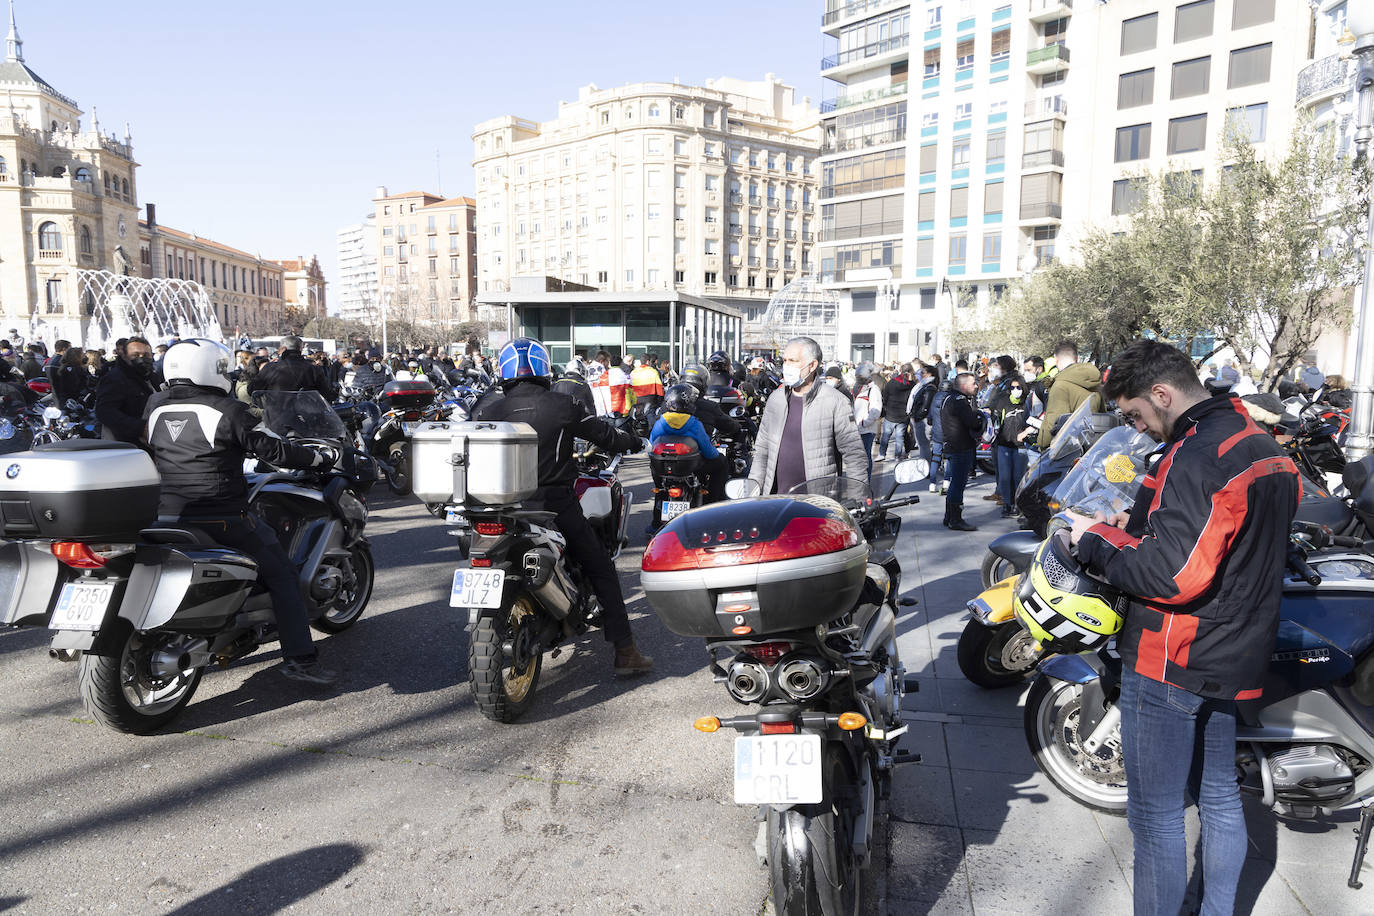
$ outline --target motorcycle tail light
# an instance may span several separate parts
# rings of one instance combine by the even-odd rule
[[[469,561],[471,566],[477,568],[490,568],[492,565],[492,560],[488,558],[473,558]]]
[[[53,556],[65,565],[78,569],[95,569],[105,567],[110,559],[129,553],[134,548],[123,545],[92,545],[80,542],[53,542],[50,548]]]
[[[497,536],[504,535],[508,529],[504,522],[476,522],[473,527],[479,535],[488,536]]]
[[[685,549],[674,532],[669,531],[660,533],[651,539],[643,554],[641,568],[647,572],[695,569],[698,565],[698,560],[694,552]]]
[[[795,723],[791,722],[783,722],[781,723],[761,723],[761,734],[765,735],[788,734],[795,734],[797,729]]]
[[[771,665],[775,663],[785,654],[791,651],[792,645],[787,642],[767,642],[752,647],[748,650],[753,656]]]
[[[652,453],[655,455],[684,456],[691,453],[691,446],[685,443],[667,442],[662,442],[653,446]]]
[[[674,499],[678,499],[682,496],[683,492],[682,488],[678,487],[669,487],[668,492],[669,496]]]

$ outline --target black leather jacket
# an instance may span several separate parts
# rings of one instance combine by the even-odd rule
[[[316,390],[328,401],[334,401],[334,390],[322,369],[306,359],[297,351],[284,351],[279,361],[264,365],[249,385],[250,393],[264,390],[295,391]]]

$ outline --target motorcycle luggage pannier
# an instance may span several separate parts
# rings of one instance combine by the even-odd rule
[[[696,471],[701,463],[700,449],[695,439],[689,436],[664,435],[657,440],[650,451],[651,473],[656,482],[666,477],[684,477]]]
[[[73,439],[40,446],[33,450],[6,455],[0,463],[5,472],[0,477],[0,513],[4,537],[35,537],[80,540],[102,539],[132,541],[140,529],[152,525],[157,515],[159,476],[149,454],[132,445],[110,441]]]
[[[436,396],[436,389],[428,380],[393,380],[386,384],[381,393],[381,402],[384,409],[400,409],[404,410],[421,409],[432,403]]]
[[[863,586],[869,550],[856,523],[838,502],[822,497],[769,496],[714,504],[675,518],[654,537],[643,555],[641,580],[647,599],[666,627],[678,635],[700,637],[754,636],[811,627],[834,620],[854,608]]]
[[[415,495],[425,503],[459,504],[472,508],[515,505],[532,495],[538,487],[538,437],[532,427],[523,423],[468,421],[464,422],[438,422],[421,424],[412,435],[412,484]]]

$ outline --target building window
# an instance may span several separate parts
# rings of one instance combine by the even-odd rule
[[[130,196],[128,180],[126,179],[120,179],[122,187],[122,196],[125,201],[130,201]]]
[[[1243,2],[1236,2],[1233,7],[1232,28],[1237,29],[1273,22],[1275,10],[1275,0],[1243,0]]]
[[[704,283],[708,286],[715,286],[717,283],[717,272],[713,271],[706,271],[704,274]]]
[[[1228,127],[1242,134],[1252,143],[1262,142],[1266,139],[1267,127],[1267,102],[1233,108],[1228,111]]]
[[[1175,63],[1173,67],[1170,99],[1176,99],[1205,94],[1210,90],[1210,57],[1202,57]]]
[[[1057,236],[1057,227],[1051,226],[1038,226],[1033,231],[1033,250],[1038,267],[1044,265],[1055,259],[1055,243]]]
[[[747,275],[747,288],[756,288],[756,275],[751,273]]]
[[[1206,148],[1206,113],[1182,118],[1170,119],[1167,154],[1172,155],[1203,150]]]
[[[940,72],[940,47],[937,46],[925,49],[924,54],[924,76],[927,78],[938,77]]]
[[[56,223],[50,221],[39,225],[38,233],[39,249],[43,251],[61,251],[63,247],[61,233]]]
[[[991,61],[996,62],[1010,58],[1011,30],[1007,28],[991,33]]]
[[[988,166],[1005,162],[1006,138],[1006,130],[1001,130],[988,133],[986,147],[986,157]]]
[[[1122,179],[1113,182],[1112,195],[1112,215],[1119,215],[1129,214],[1138,208],[1142,198],[1141,185],[1133,179]]]
[[[967,259],[967,238],[966,234],[960,233],[955,234],[951,234],[949,238],[949,266],[960,266],[965,264]]]
[[[936,289],[932,287],[924,287],[919,289],[919,309],[924,310],[933,310],[935,307]]]
[[[935,174],[937,168],[937,158],[938,148],[936,144],[931,144],[920,147],[920,163],[919,170],[921,175]]]
[[[679,284],[685,282],[685,272],[681,270],[674,270],[674,282]]]
[[[1211,36],[1213,28],[1214,0],[1198,0],[1195,2],[1179,6],[1176,11],[1175,19],[1174,42],[1179,43]]]
[[[1156,48],[1157,36],[1158,13],[1151,13],[1124,21],[1122,25],[1120,52],[1123,55],[1150,50]]]
[[[983,264],[989,264],[1000,263],[1002,247],[1002,237],[1000,233],[986,233],[983,237]]]
[[[656,103],[651,103],[648,109],[648,117],[652,119],[659,119],[661,116],[661,111],[660,106]]]
[[[955,120],[965,120],[971,118],[972,114],[972,102],[956,103],[954,115]]]
[[[57,313],[62,311],[62,281],[59,279],[48,279],[45,284],[46,302],[46,309],[48,313]]]
[[[968,186],[950,188],[950,207],[949,214],[951,219],[963,219],[968,217]]]
[[[934,238],[918,238],[916,248],[916,265],[918,269],[928,269],[933,267],[934,255]]]
[[[952,147],[952,168],[957,169],[966,169],[969,165],[971,142],[967,139],[955,141]]]
[[[958,42],[956,46],[956,70],[963,71],[973,69],[975,57],[974,50],[974,41],[971,37]]]
[[[1123,162],[1134,161],[1148,158],[1150,154],[1151,124],[1147,123],[1118,128],[1116,132],[1115,162]]]
[[[1119,77],[1117,106],[1118,110],[1150,104],[1153,100],[1154,68],[1147,69],[1123,74]]]
[[[1004,183],[1000,181],[986,184],[984,194],[984,215],[1000,215],[1003,211],[1003,201]]]
[[[931,222],[935,219],[936,191],[919,192],[918,199],[918,222]]]
[[[876,291],[866,291],[856,290],[851,293],[851,312],[869,312],[876,311],[876,307],[877,295]]]
[[[89,184],[91,181],[90,171],[86,168],[82,167],[77,169],[75,173],[75,179],[76,181]]]
[[[1236,88],[1264,83],[1269,80],[1272,51],[1272,44],[1264,44],[1236,50],[1231,52],[1228,79],[1228,88]]]

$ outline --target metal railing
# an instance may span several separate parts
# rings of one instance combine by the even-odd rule
[[[797,232],[794,230],[786,230],[784,234],[785,239],[791,241],[795,241],[797,238]]]
[[[769,227],[766,234],[768,238],[775,239],[779,238],[779,231],[777,228]]]
[[[796,211],[798,207],[797,201],[793,200],[788,200],[785,202],[785,206],[788,211]]]
[[[1027,152],[1023,154],[1022,169],[1050,166],[1062,167],[1065,161],[1064,152],[1060,150],[1041,150],[1043,151]]]
[[[904,96],[908,89],[908,82],[903,82],[853,95],[848,95],[822,101],[820,110],[822,114],[893,97]]]
[[[1301,104],[1308,99],[1335,91],[1348,90],[1351,85],[1355,61],[1342,59],[1339,55],[1331,55],[1308,65],[1299,71],[1296,83],[1296,102]]]
[[[767,258],[767,267],[771,269],[776,269],[779,265],[778,259],[774,258]]]
[[[1070,53],[1068,48],[1061,44],[1053,44],[1046,47],[1035,49],[1028,52],[1026,66],[1030,67],[1048,61],[1060,60],[1066,63],[1070,62]]]
[[[1066,100],[1060,94],[1036,99],[1027,100],[1025,107],[1025,117],[1029,118],[1041,115],[1060,115],[1067,116],[1068,108]]]
[[[751,195],[748,200],[749,205],[754,206],[761,206],[762,202],[762,198],[755,195]]]
[[[744,198],[741,192],[731,192],[729,196],[730,202],[734,204],[741,204]]]
[[[733,236],[738,236],[742,235],[742,228],[740,224],[732,223],[729,227],[729,234]]]
[[[1039,12],[1049,12],[1056,11],[1061,7],[1066,7],[1072,9],[1073,5],[1072,0],[1029,0],[1029,13],[1033,15]]]
[[[761,266],[761,259],[756,256],[749,256],[749,266],[755,268]]]
[[[796,267],[796,263],[794,259],[788,258],[784,260],[784,269],[793,269]]]
[[[822,71],[834,68],[909,47],[909,34],[904,34],[868,44],[862,47],[850,49],[823,58],[821,64]]]
[[[1022,202],[1020,209],[1020,219],[1024,220],[1033,219],[1058,219],[1062,217],[1062,204],[1055,202],[1033,203]]]

